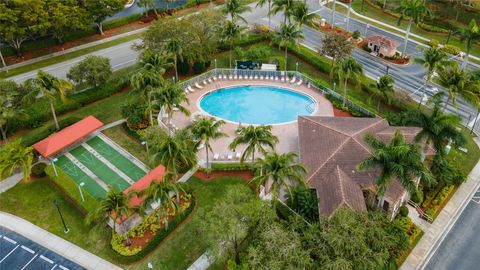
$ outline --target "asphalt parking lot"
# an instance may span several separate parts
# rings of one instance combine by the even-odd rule
[[[3,270],[79,270],[84,268],[66,259],[60,255],[49,250],[14,232],[10,230],[0,226],[0,269]]]

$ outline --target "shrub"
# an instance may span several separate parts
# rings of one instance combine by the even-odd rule
[[[217,171],[222,171],[241,170],[252,170],[252,168],[250,164],[246,163],[211,163],[211,169]]]
[[[430,32],[443,33],[447,33],[450,31],[444,28],[433,25],[428,24],[421,22],[419,22],[419,27],[423,29]]]
[[[399,215],[402,217],[407,217],[409,212],[409,208],[408,210],[407,206],[403,205],[399,208]]]
[[[206,63],[202,62],[195,62],[192,67],[192,71],[196,74],[198,74],[203,73],[206,69]]]
[[[253,46],[248,49],[245,53],[245,58],[252,61],[259,62],[265,62],[271,55],[271,50],[269,46],[265,45],[262,45],[258,46]]]
[[[318,202],[317,195],[315,191],[309,188],[301,186],[298,186],[293,189],[291,193],[288,194],[287,201],[287,205],[301,215],[306,219],[310,221],[318,221],[319,218],[318,213]]]
[[[356,39],[360,38],[361,34],[360,31],[356,30],[352,33],[352,38]]]
[[[90,55],[83,60],[71,67],[67,74],[67,79],[71,80],[77,84],[86,83],[91,86],[98,86],[104,83],[108,80],[112,73],[112,71],[109,58],[100,56]]]
[[[416,203],[420,205],[421,205],[424,199],[424,195],[422,189],[418,188],[415,193],[414,192],[411,196],[411,200]]]
[[[189,66],[188,62],[179,61],[177,64],[177,67],[179,75],[186,75],[188,74],[190,69],[190,64]]]
[[[461,51],[458,47],[453,45],[447,44],[442,47],[442,49],[445,53],[453,55],[459,55]]]
[[[33,145],[35,143],[49,136],[55,132],[57,131],[55,124],[52,124],[42,131],[39,131],[35,133],[30,133],[33,135],[29,136],[25,136],[22,138],[22,142],[27,146]],[[75,117],[69,117],[58,121],[60,129],[64,128],[68,126],[81,120],[81,118]]]
[[[147,127],[149,123],[145,113],[146,109],[146,104],[139,99],[141,98],[130,98],[121,106],[122,112],[122,116],[127,119],[127,125],[130,129],[135,130],[143,129]]]
[[[345,106],[343,106],[343,100],[340,99],[336,97],[331,94],[327,94],[326,96],[329,101],[333,104],[333,106],[344,111],[348,112],[353,115],[351,116],[362,117],[373,117],[371,116],[375,114],[369,115],[367,114],[361,111],[360,111],[353,107],[348,105],[348,103],[347,102]]]
[[[431,39],[428,44],[429,45],[432,47],[438,47],[439,43],[439,41],[435,39]]]
[[[38,163],[32,166],[31,173],[33,176],[38,177],[42,177],[46,176],[45,170],[46,166],[46,164],[42,162],[40,163]]]

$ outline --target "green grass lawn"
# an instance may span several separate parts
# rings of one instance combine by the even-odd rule
[[[20,183],[0,196],[0,210],[19,216],[105,259],[111,261],[109,242],[108,244],[109,235],[98,232],[83,224],[83,216],[73,207],[63,200],[61,194],[55,190],[47,183],[48,179],[40,179],[27,183]],[[193,177],[185,184],[193,191],[197,201],[197,208],[189,219],[164,241],[160,245],[146,260],[135,264],[120,267],[127,269],[146,269],[146,261],[151,261],[156,269],[186,269],[205,252],[208,247],[202,233],[198,230],[206,212],[210,211],[215,204],[221,200],[228,190],[235,186],[246,184],[244,180],[233,177],[221,177],[207,183]],[[71,231],[64,235],[62,225],[53,203],[53,199],[58,199],[67,225]]]
[[[103,133],[114,141],[128,152],[137,158],[144,163],[148,165],[147,162],[147,153],[145,147],[140,144],[137,140],[126,133],[121,125],[104,130]]]
[[[361,1],[354,1],[352,4],[352,8],[358,13],[363,15],[383,22],[392,26],[400,28],[406,30],[408,23],[404,19],[399,26],[398,24],[397,26],[398,18],[392,16],[384,13],[382,11],[372,7],[367,4],[364,5],[364,12],[361,11]],[[438,40],[441,44],[445,44],[449,35],[445,33],[436,33],[427,31],[420,28],[413,24],[411,30],[412,33],[416,34],[428,39],[433,39]],[[459,38],[455,37],[451,37],[449,44],[454,45],[458,47],[464,51],[466,51],[466,44],[461,42]],[[480,56],[480,44],[474,44],[471,51],[471,55]],[[348,9],[340,5],[336,5],[336,11],[346,14]],[[394,32],[404,37],[404,33],[397,31],[392,30],[391,28],[386,28],[386,30]],[[371,24],[377,26],[381,28],[385,28],[385,27],[370,21],[367,22]],[[411,38],[416,40],[422,43],[427,43],[424,41],[411,36]],[[353,18],[363,21],[366,21],[352,14],[351,14]],[[331,8],[333,3],[328,3],[327,7]],[[327,23],[329,20],[327,17]]]
[[[458,161],[458,163],[461,167],[462,171],[468,173],[473,169],[479,160],[480,156],[480,150],[478,146],[470,133],[470,130],[462,126],[461,131],[464,135],[466,139],[465,145],[463,147],[469,151],[465,153],[453,147],[449,154],[453,157],[454,160]]]

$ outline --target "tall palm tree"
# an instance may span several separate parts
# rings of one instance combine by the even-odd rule
[[[158,95],[160,88],[164,83],[163,79],[151,70],[147,70],[143,69],[131,76],[130,82],[132,86],[134,91],[142,93],[142,97],[147,103],[147,109],[149,116],[150,125],[154,125],[153,118],[153,112],[156,108],[154,102],[156,94]]]
[[[243,12],[251,11],[251,7],[247,5],[247,3],[242,0],[226,0],[224,6],[223,12],[231,17],[231,21],[235,24],[237,23],[237,19],[239,19],[246,23],[247,23],[246,19],[241,16],[240,14],[245,13]]]
[[[171,130],[171,123],[173,115],[174,109],[177,109],[188,117],[190,115],[190,111],[185,107],[181,104],[185,103],[189,104],[189,100],[186,96],[184,91],[179,83],[166,83],[161,89],[158,94],[157,101],[159,106],[164,108],[166,110],[168,117],[168,125]]]
[[[226,19],[225,24],[221,35],[224,42],[229,44],[229,67],[231,70],[232,66],[232,53],[234,42],[239,35],[240,35],[243,28],[243,27],[240,26],[231,21],[227,20]]]
[[[259,158],[256,160],[254,165],[260,170],[260,174],[252,179],[251,182],[256,183],[258,187],[261,185],[265,187],[265,194],[272,192],[272,201],[278,200],[282,188],[286,190],[290,193],[290,185],[306,185],[304,177],[307,171],[303,165],[296,162],[298,155],[293,152],[279,154],[275,152],[269,152],[271,153],[266,153],[263,159]]]
[[[266,4],[268,3],[268,27],[270,30],[271,22],[271,17],[272,1],[274,0],[259,0],[257,3],[256,7],[262,7]]]
[[[12,141],[4,144],[0,146],[0,176],[2,176],[2,179],[12,175],[17,168],[22,168],[24,176],[23,179],[27,182],[30,178],[30,176],[33,158],[33,147],[26,147],[22,144],[21,139],[16,139]]]
[[[298,39],[304,38],[301,32],[297,27],[296,25],[292,24],[282,24],[279,31],[276,32],[273,40],[279,44],[279,47],[284,47],[285,67],[285,71],[287,70],[288,48],[289,45],[297,45]]]
[[[339,80],[344,82],[344,89],[343,106],[345,106],[347,97],[347,86],[348,80],[352,80],[358,84],[363,76],[363,66],[354,59],[353,57],[349,56],[350,57],[343,58],[339,60],[337,65],[334,68],[334,74],[337,74]]]
[[[210,142],[211,139],[217,139],[222,137],[226,137],[228,135],[225,133],[220,131],[220,127],[224,125],[225,121],[221,120],[217,120],[211,117],[200,117],[192,124],[191,124],[189,128],[194,138],[197,142],[197,146],[201,144],[199,143],[203,143],[205,147],[206,157],[206,161],[207,175],[210,167],[209,164],[209,151],[213,151]]]
[[[155,52],[151,50],[145,50],[147,51],[143,52],[139,62],[140,65],[143,70],[150,71],[161,79],[165,72],[167,68],[171,67],[172,65],[169,61],[169,54]],[[169,52],[171,51],[166,51]]]
[[[424,93],[430,81],[433,74],[442,66],[448,64],[447,57],[446,53],[442,49],[437,46],[433,46],[423,50],[423,58],[415,58],[413,61],[427,69],[427,75],[425,79],[425,86],[423,92]]]
[[[402,20],[407,19],[408,21],[408,25],[406,31],[404,43],[404,47],[402,53],[402,57],[404,57],[406,53],[408,40],[410,34],[411,28],[413,22],[418,25],[419,22],[423,20],[423,17],[432,15],[431,11],[426,7],[423,0],[402,0],[399,7],[395,10],[402,15],[399,17],[398,24],[400,24]]]
[[[165,180],[172,182],[177,181],[178,168],[183,167],[192,167],[196,162],[196,153],[191,147],[189,140],[177,133],[176,135],[160,135],[155,139],[151,141],[149,145],[150,151],[150,163],[154,166],[161,164],[165,167],[166,173]]]
[[[423,164],[420,147],[418,144],[408,144],[398,129],[390,141],[386,143],[369,134],[365,138],[365,142],[371,147],[373,151],[372,155],[363,160],[357,167],[361,172],[371,168],[377,168],[380,170],[379,175],[376,181],[376,189],[379,200],[378,206],[380,209],[383,205],[383,197],[389,184],[395,179],[412,195],[416,190],[416,178],[420,177],[420,180],[428,184],[432,181],[432,177],[430,173]]]
[[[461,124],[461,120],[458,116],[451,114],[444,114],[441,109],[440,103],[441,101],[439,97],[433,100],[434,107],[430,114],[418,110],[411,113],[407,118],[407,124],[410,125],[421,127],[422,131],[417,134],[415,140],[417,142],[425,141],[425,148],[432,144],[435,149],[437,154],[443,156],[446,154],[445,147],[445,142],[450,141],[458,145],[464,144],[465,140],[463,134],[456,128]]]
[[[237,130],[237,135],[230,145],[230,149],[235,150],[238,145],[247,145],[247,146],[241,157],[240,161],[243,163],[248,156],[252,156],[252,162],[256,161],[255,160],[255,152],[258,150],[264,154],[266,153],[265,146],[273,150],[277,142],[278,144],[278,139],[271,131],[273,126],[257,126],[249,125],[251,126],[241,127]]]
[[[290,18],[293,10],[294,0],[273,0],[272,7],[269,14],[275,15],[280,12],[283,12],[284,16],[284,20],[283,24],[287,24],[287,19],[290,23]]]
[[[315,14],[313,13],[309,13],[308,6],[306,3],[299,1],[295,1],[294,4],[291,16],[296,22],[299,29],[303,26],[301,25],[307,24],[312,22],[315,16]]]
[[[178,37],[171,37],[165,44],[164,46],[165,50],[173,55],[173,61],[174,61],[173,65],[175,72],[175,78],[178,83],[178,60],[183,61],[183,47],[180,43]]]
[[[445,67],[440,68],[438,72],[439,78],[439,84],[447,89],[448,93],[448,97],[443,109],[445,110],[451,99],[453,103],[458,112],[458,108],[457,97],[459,96],[463,98],[467,102],[475,105],[478,100],[478,96],[475,90],[475,82],[471,80],[468,74],[464,69],[460,68],[456,61]]]
[[[140,191],[140,196],[145,195],[144,201],[142,203],[140,207],[140,212],[144,213],[149,206],[151,202],[158,202],[161,208],[161,215],[159,215],[159,224],[162,215],[165,222],[166,229],[168,226],[168,208],[178,212],[179,205],[180,193],[184,191],[182,187],[177,183],[170,183],[166,181],[160,180],[158,181],[152,181],[147,189],[141,192]],[[174,201],[171,196],[175,196],[176,198]]]
[[[380,107],[380,100],[382,99],[388,104],[392,103],[391,102],[391,95],[395,92],[393,87],[394,79],[389,75],[385,75],[381,77],[380,78],[378,82],[376,82],[375,87],[376,91],[374,92],[373,92],[372,96],[376,96],[378,100],[377,105],[377,111],[379,111]]]
[[[126,239],[126,244],[129,245],[131,244],[125,222],[134,210],[129,203],[130,198],[136,193],[133,190],[126,194],[121,191],[117,191],[115,188],[111,187],[107,193],[105,198],[101,199],[101,200],[98,206],[95,210],[89,212],[85,220],[86,224],[90,224],[94,222],[100,224],[105,223],[109,223],[111,219],[113,221],[112,236],[116,233],[116,224],[120,223],[123,227]]]
[[[477,24],[475,20],[476,19],[472,19],[469,24],[467,28],[459,29],[453,32],[454,35],[456,35],[460,36],[461,42],[466,41],[467,48],[466,55],[463,62],[462,63],[462,68],[465,68],[467,65],[470,52],[473,46],[475,41],[480,41],[480,28]]]
[[[54,103],[58,96],[61,101],[65,101],[67,94],[72,88],[72,84],[65,80],[59,79],[41,70],[38,70],[36,78],[28,79],[25,83],[26,88],[30,90],[26,100],[31,100],[37,98],[38,95],[48,100],[50,104],[50,108],[52,113],[56,128],[58,130],[60,129],[56,115],[55,110]]]

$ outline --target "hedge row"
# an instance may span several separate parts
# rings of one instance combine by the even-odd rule
[[[149,255],[152,251],[156,249],[158,245],[176,229],[193,211],[197,202],[196,201],[196,197],[192,195],[192,202],[189,208],[182,213],[176,216],[169,224],[168,229],[163,228],[153,239],[150,243],[145,246],[140,252],[134,255],[130,256],[124,256],[119,254],[112,249],[111,250],[112,255],[113,259],[121,263],[128,264],[136,262]]]
[[[77,184],[74,181],[70,176],[66,174],[57,166],[55,168],[57,172],[58,176],[56,176],[51,164],[45,168],[45,172],[48,176],[53,187],[62,193],[63,197],[82,213],[84,215],[88,214],[87,213],[96,209],[99,202],[94,198],[87,192],[83,192],[85,202],[82,201]]]
[[[428,215],[433,218],[435,218],[443,207],[445,203],[456,188],[456,186],[454,185],[450,185],[448,186],[444,186],[433,198],[429,192],[426,196],[427,197],[426,202],[428,198],[429,204],[424,206],[429,209],[425,211],[427,215]]]
[[[347,112],[356,117],[372,117],[372,115],[376,115],[374,113],[370,112],[372,114],[367,114],[350,105],[347,102],[344,107],[343,104],[343,100],[331,94],[327,94],[326,96],[327,98],[334,106],[335,107]]]
[[[211,169],[215,171],[222,171],[241,170],[252,170],[252,166],[250,164],[244,163],[211,163]]]
[[[65,103],[58,100],[54,104],[57,115],[74,110],[98,100],[108,97],[124,89],[129,86],[129,79],[132,72],[132,68],[127,68],[117,72],[116,71],[110,80],[100,86],[92,88],[82,92],[69,95]],[[39,99],[26,109],[27,118],[9,122],[8,128],[11,133],[23,128],[35,128],[40,126],[45,122],[53,118],[52,117],[49,102],[45,99]]]
[[[35,132],[37,133],[31,133],[31,136],[26,136],[22,137],[22,140],[23,144],[28,146],[32,145],[41,140],[47,137],[57,131],[55,124],[53,123],[45,129],[41,131]],[[81,118],[77,117],[68,117],[66,118],[58,121],[58,122],[60,129],[62,129],[73,124],[81,120]]]

